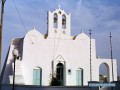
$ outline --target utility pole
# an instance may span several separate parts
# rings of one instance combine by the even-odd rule
[[[91,30],[89,30],[90,32],[89,31],[90,39],[90,81],[92,81],[92,71],[91,58],[91,33],[92,35]]]
[[[1,65],[2,62],[2,35],[3,23],[4,11],[4,5],[6,0],[2,0],[1,3],[1,14],[0,27],[0,74],[1,76],[2,64]]]
[[[112,70],[112,79],[114,82],[114,78],[113,65],[113,61],[112,48],[112,36],[110,31],[110,37],[109,35],[110,39],[110,44],[111,54],[111,58]]]
[[[4,5],[6,0],[1,0],[1,13],[0,26],[0,90],[1,90],[2,79],[1,75],[2,69],[2,35],[3,23],[4,11]]]

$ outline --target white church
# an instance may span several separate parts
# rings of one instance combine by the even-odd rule
[[[9,48],[5,63],[5,68],[3,68],[3,78],[2,83],[5,84],[12,84],[13,82],[13,72],[15,72],[15,79],[15,84],[32,85],[34,85],[49,86],[52,78],[51,77],[53,76],[57,78],[57,79],[60,83],[60,85],[67,86],[81,86],[88,85],[89,80],[90,81],[98,81],[99,83],[99,68],[101,64],[105,64],[107,68],[107,81],[109,82],[114,81],[112,80],[117,81],[117,64],[116,59],[113,59],[113,65],[110,59],[97,58],[96,51],[96,46],[95,39],[92,39],[84,33],[82,31],[79,35],[75,36],[71,36],[71,14],[67,14],[65,11],[60,8],[59,8],[54,11],[48,11],[48,27],[47,34],[42,34],[34,28],[27,33],[23,38],[16,38],[12,40]],[[18,52],[17,57],[18,58],[14,58],[13,52],[15,50]],[[14,59],[15,61],[15,71],[14,70]],[[91,39],[91,44],[90,42]]]

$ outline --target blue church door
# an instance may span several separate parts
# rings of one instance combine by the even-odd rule
[[[82,86],[83,84],[83,69],[79,68],[81,69],[76,70],[76,85]]]
[[[41,85],[42,77],[42,69],[33,69],[33,85]]]

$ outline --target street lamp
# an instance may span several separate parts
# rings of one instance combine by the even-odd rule
[[[14,90],[15,82],[15,61],[18,56],[18,50],[16,49],[13,50],[14,61],[14,65],[13,78],[13,88],[12,89]]]

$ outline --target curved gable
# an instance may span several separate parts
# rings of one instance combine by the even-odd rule
[[[82,33],[75,37],[77,38],[74,40],[89,40],[90,39],[87,35],[82,32]]]
[[[44,39],[44,36],[34,28],[34,29],[31,30],[25,35],[24,40],[27,42],[35,42],[41,39]]]

